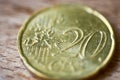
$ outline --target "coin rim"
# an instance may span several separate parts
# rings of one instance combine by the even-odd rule
[[[29,63],[25,57],[24,56],[22,48],[21,43],[22,36],[27,26],[32,19],[37,15],[52,8],[58,7],[61,6],[65,6],[63,4],[61,5],[57,5],[50,7],[45,8],[38,11],[34,13],[33,14],[33,15],[29,17],[21,27],[18,33],[17,42],[18,40],[17,46],[18,44],[18,50],[20,57],[21,57],[24,64],[27,68],[29,70],[33,73],[40,77],[46,78],[49,79],[60,79],[58,78],[51,77],[47,75],[42,73],[43,72],[38,71],[31,65]],[[112,41],[111,46],[111,48],[108,55],[104,61],[102,62],[100,66],[97,67],[99,68],[97,68],[91,73],[87,75],[82,76],[81,75],[79,79],[82,79],[87,78],[99,72],[99,70],[101,70],[103,68],[109,63],[110,59],[112,56],[115,49],[115,37],[112,27],[106,18],[101,14],[97,11],[92,9],[89,7],[81,5],[79,5],[79,6],[89,13],[92,14],[97,17],[106,25],[110,32],[110,36],[112,37],[110,37]],[[68,5],[70,5],[69,3]],[[92,12],[89,12],[90,11]]]

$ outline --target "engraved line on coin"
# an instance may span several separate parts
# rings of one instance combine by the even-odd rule
[[[45,60],[46,49],[47,50],[46,48],[41,49],[43,50],[41,59],[43,59],[40,61],[44,62]]]
[[[46,59],[44,60],[48,61],[48,58],[50,54],[50,49],[48,47],[47,50]]]
[[[38,56],[36,59],[39,63],[41,60],[42,48],[40,46]]]
[[[29,50],[31,50],[30,54],[31,56],[34,51],[34,47],[33,46],[29,47],[32,49]]]
[[[39,47],[36,47],[35,52],[34,59],[36,59],[38,55]]]

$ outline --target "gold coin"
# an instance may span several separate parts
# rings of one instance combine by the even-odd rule
[[[109,23],[101,14],[96,11],[91,9],[91,8],[85,6],[75,5],[58,5],[53,7],[52,7],[41,10],[31,16],[27,21],[22,27],[19,33],[18,38],[18,42],[19,52],[22,59],[26,67],[32,72],[37,75],[41,77],[50,79],[71,80],[81,79],[86,78],[96,73],[108,63],[112,55],[114,50],[115,44],[114,34],[112,28]]]

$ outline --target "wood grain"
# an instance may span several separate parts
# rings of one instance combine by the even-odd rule
[[[18,54],[17,47],[17,34],[20,27],[23,23],[33,12],[45,7],[50,6],[55,4],[66,3],[78,3],[86,5],[92,7],[92,8],[97,10],[103,14],[110,22],[113,27],[116,37],[116,47],[115,52],[110,62],[107,67],[99,72],[98,74],[91,78],[88,79],[91,80],[120,80],[120,0],[0,0],[0,80],[42,80],[42,79],[34,77],[29,73],[23,64]]]

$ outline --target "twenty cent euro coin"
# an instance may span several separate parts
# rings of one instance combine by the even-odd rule
[[[88,7],[79,5],[55,5],[57,6],[47,8],[39,11],[31,16],[21,28],[18,37],[18,45],[20,56],[23,61],[23,62],[28,69],[29,70],[33,73],[40,77],[41,77],[54,80],[74,80],[86,78],[96,73],[108,63],[113,53],[115,45],[114,34],[111,26],[107,20],[101,14],[94,10]]]

